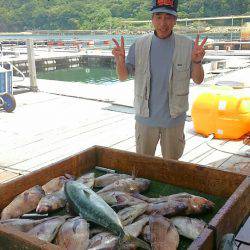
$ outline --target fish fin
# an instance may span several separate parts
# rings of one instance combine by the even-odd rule
[[[66,173],[65,174],[64,176],[69,180],[74,180],[75,178],[76,177],[70,174]]]
[[[137,167],[134,166],[132,172],[132,178],[133,180],[137,178],[135,177],[139,175],[138,174],[139,170],[135,168]]]
[[[79,220],[75,220],[77,221],[74,221],[72,229],[75,234],[76,234],[77,230],[77,226],[78,227],[80,223]]]
[[[27,202],[29,201],[29,195],[30,197],[29,192],[24,192],[23,197],[24,197],[24,201]]]
[[[133,235],[125,235],[119,239],[117,249],[119,250],[124,249],[124,246],[131,244],[136,244],[134,245],[140,249],[149,250],[151,250],[151,246],[150,248],[149,244],[142,240],[132,236]]]
[[[235,235],[233,234],[225,234],[222,238],[220,242],[219,247],[218,249],[221,250],[233,250],[236,245],[235,240]]]
[[[90,197],[90,193],[83,189],[84,194],[89,198]]]

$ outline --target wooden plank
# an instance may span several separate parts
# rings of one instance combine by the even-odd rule
[[[7,206],[17,195],[33,186],[38,185],[42,185],[44,184],[53,178],[62,175],[66,173],[72,174],[78,176],[84,171],[90,170],[92,167],[96,166],[96,148],[94,147],[72,157],[69,157],[50,166],[40,169],[29,174],[15,179],[7,183],[0,184],[0,195],[1,199],[0,206],[0,210]]]
[[[248,218],[236,236],[235,239],[240,242],[244,242],[246,244],[250,245],[250,236],[249,238],[250,232],[250,217],[248,217]]]
[[[207,142],[207,145],[213,149],[215,150],[213,152],[197,162],[197,163],[205,165],[207,165],[218,168],[219,167],[225,163],[232,155],[232,154],[236,154],[241,151],[242,147],[244,146],[243,141],[244,140],[233,140],[235,141],[229,140],[225,140],[227,141],[221,140],[214,140]]]
[[[146,178],[153,179],[182,187],[194,189],[204,193],[211,194],[223,197],[229,197],[245,178],[245,176],[243,175],[207,168],[207,167],[194,164],[171,160],[165,160],[155,157],[130,153],[124,151],[114,150],[102,147],[97,147],[98,159],[98,165],[104,167],[116,169],[129,173],[131,173],[131,169],[135,168],[139,176],[143,176]]]
[[[107,141],[107,138],[112,139],[112,133],[121,127],[123,127],[123,131],[120,131],[120,134],[129,133],[129,130],[124,128],[129,128],[130,119],[119,119],[117,120],[110,121],[106,124],[102,124],[98,126],[92,128],[84,127],[78,130],[73,130],[67,133],[63,133],[62,132],[60,136],[56,136],[52,138],[48,137],[43,140],[12,150],[14,156],[10,158],[6,153],[0,154],[1,158],[0,162],[2,166],[14,168],[13,165],[24,162],[32,158],[38,157],[43,154],[49,153],[59,148],[68,147],[68,145],[73,145],[78,144],[78,142],[82,141],[82,148],[87,148],[83,146],[87,141],[91,141],[88,147],[98,143],[98,141],[102,142],[101,137],[105,136],[106,138],[103,142]],[[23,153],[25,150],[25,154]]]
[[[113,144],[109,146],[115,149],[126,150],[127,150],[132,147],[135,146],[135,139],[134,135],[132,136],[127,138],[121,141],[117,142],[114,144]]]
[[[183,153],[183,157],[188,154],[192,151],[199,147],[199,146],[203,144],[206,139],[207,138],[202,137],[198,135],[193,135],[193,136],[187,139],[186,138],[186,143],[185,148]],[[182,159],[185,160],[183,159],[185,158],[181,158],[182,161]]]
[[[250,158],[246,157],[236,156],[238,155],[233,155],[222,164],[219,168],[220,169],[233,172],[240,173],[247,175],[250,175]]]
[[[198,157],[200,158],[195,160],[196,163],[209,166],[215,168],[219,168],[225,161],[233,155],[231,154],[224,153],[220,151],[209,151],[209,152],[203,155],[203,157]]]
[[[210,227],[216,228],[215,234],[216,232],[217,247],[224,234],[231,233],[235,233],[241,224],[250,213],[250,178],[248,175],[232,195],[226,202],[224,205],[213,218],[209,223]]]
[[[209,250],[214,249],[214,234],[212,230],[207,228],[205,228],[202,233],[198,238],[194,240],[188,248],[188,250]]]
[[[65,125],[65,122],[57,119],[57,121],[53,120],[53,129],[51,129],[51,124],[47,123],[46,127],[49,127],[43,132],[39,131],[38,133],[34,134],[34,130],[29,136],[27,140],[26,136],[22,132],[18,130],[12,137],[2,135],[1,140],[3,144],[5,141],[5,145],[3,148],[4,152],[0,152],[0,154],[4,154],[6,152],[10,150],[19,148],[21,149],[26,146],[32,143],[42,143],[48,140],[54,140],[60,136],[64,135],[66,137],[73,133],[80,133],[83,131],[87,131],[111,124],[116,121],[123,120],[121,119],[126,119],[127,116],[123,114],[119,114],[119,113],[115,115],[111,112],[103,111],[104,112],[99,112],[95,115],[89,116],[91,118],[85,119],[79,119],[75,117],[71,119],[71,117],[64,113],[67,118],[63,117],[63,119],[69,121]],[[19,130],[26,131],[19,123]],[[13,126],[7,126],[6,131],[11,128],[13,130]],[[79,122],[73,122],[70,120],[75,120],[76,118]],[[45,127],[41,120],[41,127]],[[85,117],[84,114],[83,112],[83,117]]]
[[[11,172],[12,171],[4,171],[0,173],[0,183],[5,181],[10,180],[19,176],[20,176],[19,174]]]
[[[12,165],[7,168],[12,169],[16,169],[24,171],[31,171],[38,168],[38,166],[44,166],[48,162],[54,159],[64,158],[66,154],[67,155],[71,155],[81,151],[90,147],[96,144],[107,146],[114,144],[115,141],[123,140],[126,138],[131,136],[130,131],[133,130],[133,124],[129,125],[130,121],[128,120],[122,120],[120,123],[116,124],[115,123],[107,127],[102,127],[96,131],[92,131],[88,133],[79,134],[72,138],[65,139],[54,144],[40,148],[35,151],[28,154],[26,160],[24,156],[20,155],[20,161]],[[124,130],[130,126],[131,126],[131,130]],[[13,161],[17,159],[16,157]]]
[[[181,160],[184,161],[188,162],[197,163],[197,160],[198,162],[200,158],[204,157],[204,154],[209,154],[214,151],[214,150],[207,146],[204,140],[203,143],[202,143],[184,155],[182,156]]]

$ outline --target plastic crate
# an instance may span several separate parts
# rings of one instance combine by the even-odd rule
[[[6,93],[6,92],[10,94],[13,94],[12,82],[13,76],[13,72],[12,70],[8,70],[2,67],[0,67],[0,93]]]

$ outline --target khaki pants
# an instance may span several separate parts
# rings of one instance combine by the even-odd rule
[[[149,155],[154,156],[157,145],[160,139],[161,151],[164,159],[173,159],[178,160],[182,155],[185,147],[184,122],[176,127],[170,128],[162,128],[152,127],[146,126],[137,122],[136,121],[135,128],[136,148],[136,152],[141,154],[145,154]]]

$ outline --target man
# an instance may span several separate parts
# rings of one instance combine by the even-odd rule
[[[162,154],[165,159],[179,159],[183,153],[185,144],[184,127],[186,112],[188,109],[188,98],[190,78],[192,78],[195,83],[200,84],[204,78],[204,73],[202,65],[202,60],[205,54],[203,46],[206,42],[206,37],[199,46],[199,37],[198,35],[194,43],[185,36],[174,34],[173,28],[176,23],[178,0],[154,0],[152,10],[152,23],[154,27],[154,34],[149,34],[138,39],[130,48],[127,58],[125,59],[124,38],[122,36],[120,46],[116,39],[113,39],[115,46],[112,52],[115,58],[118,77],[122,81],[126,80],[129,75],[134,75],[135,87],[134,99],[136,126],[135,124],[136,149],[137,153],[154,155],[158,141],[160,141]]]

